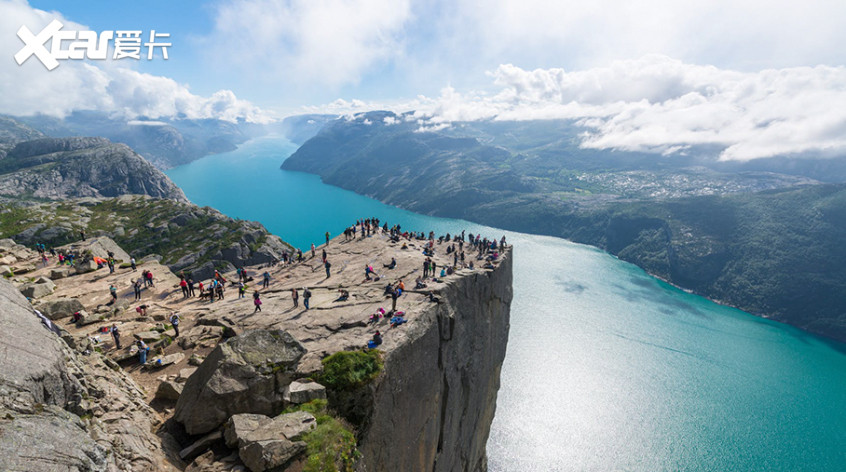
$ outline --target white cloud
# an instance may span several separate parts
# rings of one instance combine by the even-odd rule
[[[54,18],[62,22],[65,30],[89,30],[86,26],[71,22],[57,12],[48,12],[33,8],[25,0],[0,0],[0,31],[8,32],[14,38],[0,42],[0,56],[8,59],[0,62],[0,113],[23,115],[42,113],[61,117],[75,110],[96,110],[114,113],[127,118],[142,116],[152,118],[184,116],[188,118],[216,118],[231,121],[240,119],[259,122],[266,121],[270,118],[257,107],[246,101],[237,99],[231,91],[221,90],[208,97],[192,94],[187,87],[169,78],[144,73],[105,61],[88,62],[67,60],[50,72],[35,58],[31,57],[20,67],[11,58],[23,45],[14,34],[22,24],[37,33]]]
[[[410,17],[410,0],[289,0],[285,1],[265,0],[223,1],[217,6],[214,31],[203,41],[209,46],[211,58],[227,68],[237,65],[253,70],[257,80],[324,86],[335,88],[348,83],[357,83],[370,66],[397,56],[402,50],[402,27]]]

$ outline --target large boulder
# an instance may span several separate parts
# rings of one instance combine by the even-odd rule
[[[325,387],[317,382],[312,382],[294,381],[284,390],[283,398],[286,402],[294,404],[302,404],[317,399],[326,399],[327,397]]]
[[[265,415],[245,413],[231,416],[224,427],[224,437],[227,446],[233,449],[237,449],[242,445],[246,443],[245,439],[246,435],[258,429],[262,426],[272,421],[272,419]]]
[[[174,418],[183,425],[189,434],[194,435],[208,432],[218,427],[234,414],[243,413],[253,413],[271,416],[279,413],[284,407],[283,390],[288,385],[299,361],[307,350],[287,332],[280,330],[257,330],[246,332],[219,345],[212,351],[199,368],[188,380],[176,406]]]
[[[71,298],[62,298],[57,300],[44,302],[40,303],[36,308],[49,319],[54,320],[69,317],[74,313],[83,311],[85,309],[81,302],[77,299]]]
[[[110,238],[103,236],[89,238],[84,241],[79,241],[57,248],[58,251],[70,252],[72,251],[81,254],[90,251],[91,256],[105,259],[109,257],[107,253],[112,252],[116,260],[126,262],[130,261],[130,256],[118,245]]]
[[[70,276],[70,268],[66,267],[56,268],[51,270],[50,275],[50,279],[55,280],[66,278]]]
[[[286,439],[274,439],[272,440],[252,442],[239,449],[239,456],[246,466],[253,472],[260,472],[282,470],[284,466],[301,453],[305,451],[307,447],[306,443],[301,441],[293,442]]]
[[[176,401],[179,397],[183,389],[183,384],[165,380],[160,383],[155,394],[156,399],[167,401]]]
[[[33,299],[39,298],[43,297],[52,293],[56,285],[51,284],[37,283],[32,283],[30,284],[25,284],[20,288],[20,292],[26,297]]]

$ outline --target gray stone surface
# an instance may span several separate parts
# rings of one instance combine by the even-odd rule
[[[283,404],[282,394],[305,351],[304,347],[288,333],[280,330],[258,330],[246,332],[219,345],[208,356],[195,374],[189,378],[177,404],[174,418],[184,425],[188,434],[201,434],[215,429],[231,416],[238,413],[255,413],[273,415],[281,411]]]
[[[10,413],[0,422],[0,471],[47,471],[102,472],[108,471],[107,450],[95,442],[86,432],[80,419],[74,415],[53,406],[47,408],[39,414],[31,415]]]

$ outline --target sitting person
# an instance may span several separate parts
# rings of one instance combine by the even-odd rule
[[[439,303],[439,298],[434,296],[434,294],[431,290],[428,294],[429,301],[435,303]]]
[[[395,258],[393,257],[392,256],[391,262],[387,264],[383,264],[383,268],[384,267],[388,269],[393,269],[396,267],[397,263]]]
[[[338,302],[343,301],[347,301],[349,298],[349,293],[347,290],[341,289],[339,291],[339,297],[334,301]]]
[[[381,333],[377,330],[373,336],[371,340],[368,341],[367,347],[372,349],[382,344],[383,340],[382,339]]]
[[[424,280],[420,277],[417,277],[417,278],[415,282],[415,289],[420,289],[428,287],[426,286],[428,285],[422,281]]]
[[[408,247],[407,243],[404,242],[401,248],[403,250],[407,250],[408,248]]]
[[[80,321],[82,318],[82,316],[80,312],[78,311],[76,312],[74,312],[72,316],[73,318],[73,322],[76,323],[80,322]]]

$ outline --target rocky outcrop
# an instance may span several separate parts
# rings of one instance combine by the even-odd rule
[[[110,250],[120,262],[128,262],[131,253],[140,264],[148,254],[165,264],[175,272],[192,273],[194,280],[209,279],[217,269],[223,272],[239,267],[268,263],[282,259],[282,254],[294,250],[277,236],[270,234],[264,226],[256,222],[233,219],[209,207],[201,207],[185,202],[157,199],[139,195],[124,195],[118,198],[102,199],[89,198],[59,202],[42,203],[14,201],[0,204],[0,211],[16,212],[19,216],[16,221],[0,221],[0,234],[12,234],[16,242],[29,245],[42,243],[69,251],[90,252],[92,256],[105,258]],[[84,272],[87,268],[77,265],[78,272]],[[80,241],[82,230],[86,235],[86,241]]]
[[[407,332],[407,339],[390,352],[385,362],[385,373],[372,388],[372,411],[365,425],[359,445],[367,470],[486,471],[486,444],[495,410],[501,368],[508,338],[512,281],[511,250],[495,271],[465,275],[442,289],[440,303],[432,305]]]
[[[305,348],[288,333],[280,330],[264,331],[257,330],[244,333],[215,348],[195,373],[189,378],[177,403],[174,418],[183,425],[188,433],[193,435],[209,432],[220,426],[234,414],[247,413],[274,415],[282,410],[284,388],[291,382],[294,369],[305,352]]]
[[[151,432],[159,421],[154,411],[145,403],[143,394],[129,377],[108,360],[98,354],[81,355],[80,351],[87,348],[87,343],[66,343],[51,330],[45,328],[22,295],[8,281],[0,280],[0,331],[15,334],[5,337],[0,364],[0,438],[0,470],[45,470],[100,471],[122,470],[145,471],[174,470],[165,460],[160,440]]]
[[[113,197],[126,194],[141,194],[155,197],[187,201],[183,192],[160,171],[126,145],[112,143],[104,138],[71,137],[67,138],[44,138],[18,143],[0,162],[0,195],[25,196],[54,199],[81,197]]]

